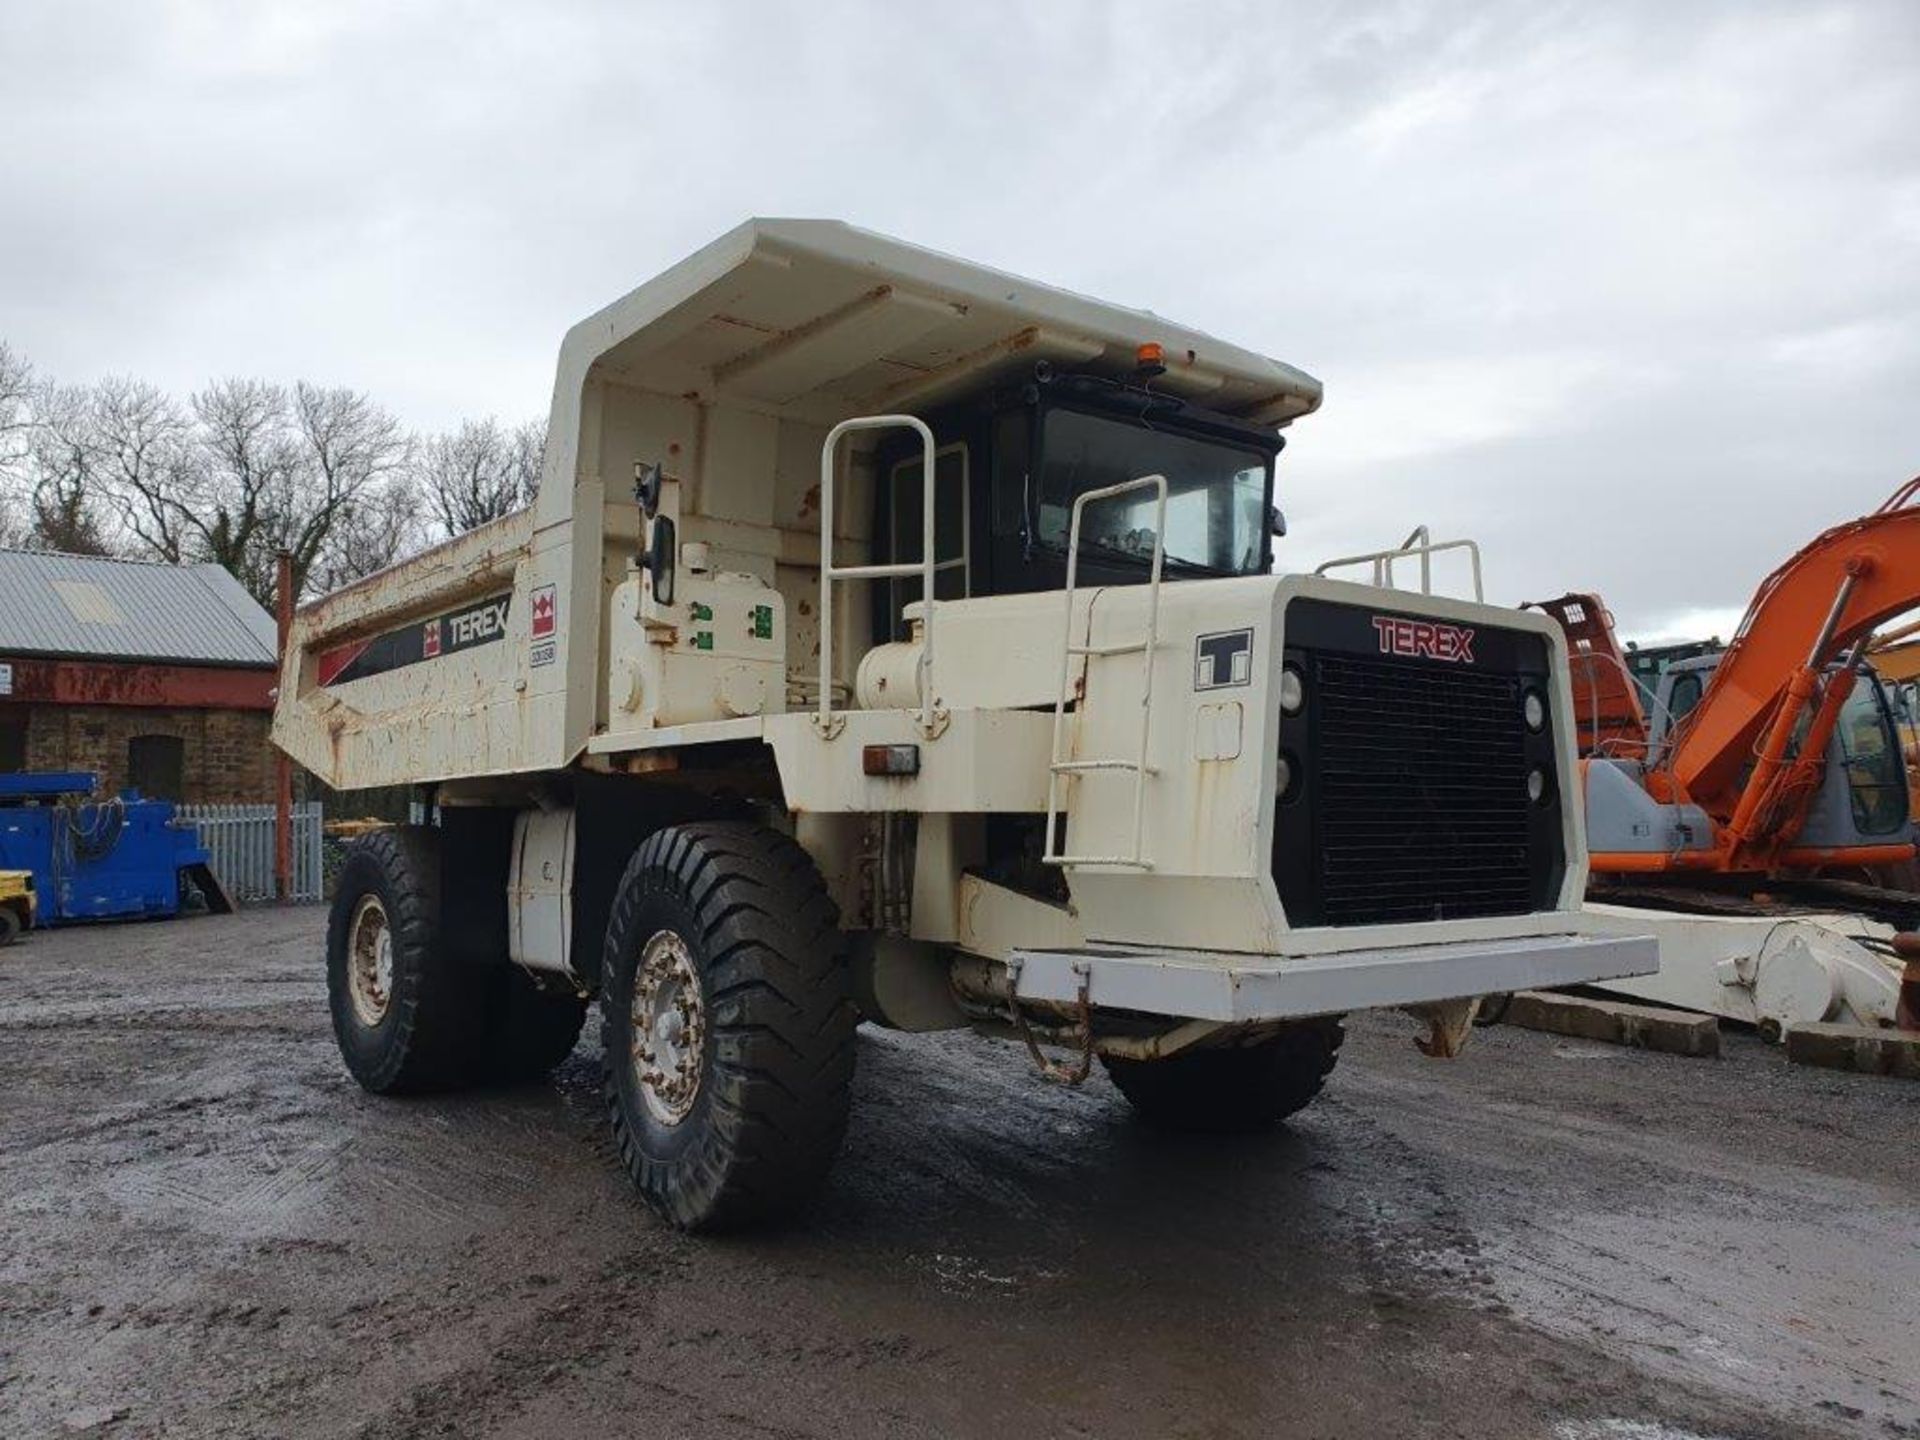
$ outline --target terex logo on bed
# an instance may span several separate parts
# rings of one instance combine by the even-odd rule
[[[1371,621],[1378,634],[1380,653],[1415,658],[1426,658],[1454,663],[1473,664],[1472,644],[1474,633],[1473,629],[1448,624],[1386,616],[1374,616]]]
[[[501,640],[506,632],[511,596],[503,593],[372,638],[350,641],[330,648],[317,657],[319,684],[329,686],[363,679]]]

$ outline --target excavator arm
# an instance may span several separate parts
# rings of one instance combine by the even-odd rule
[[[1642,782],[1657,801],[1697,805],[1715,824],[1714,847],[1670,856],[1665,867],[1765,872],[1793,859],[1792,847],[1823,778],[1828,742],[1857,680],[1864,653],[1879,625],[1920,605],[1920,478],[1915,478],[1867,516],[1831,528],[1798,552],[1762,583],[1697,705],[1667,734]],[[1607,611],[1594,594],[1571,594],[1538,606],[1560,621],[1572,653],[1572,689],[1583,753],[1646,755],[1648,728]],[[1595,869],[1609,869],[1606,856],[1595,855]],[[1635,870],[1647,869],[1640,857],[1629,857]]]
[[[1666,753],[1664,766],[1685,794],[1725,826],[1735,847],[1751,847],[1784,824],[1796,827],[1789,801],[1806,779],[1789,755],[1795,730],[1810,713],[1810,728],[1801,752],[1815,765],[1852,684],[1862,648],[1877,627],[1920,603],[1920,477],[1899,488],[1877,511],[1827,530],[1786,562],[1761,584],[1700,702],[1681,725]],[[1834,661],[1847,661],[1838,673],[1828,674]]]

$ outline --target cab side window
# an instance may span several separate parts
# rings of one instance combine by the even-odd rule
[[[1697,673],[1684,673],[1675,678],[1669,693],[1668,704],[1671,722],[1676,724],[1695,708],[1701,700],[1703,692],[1702,677]]]

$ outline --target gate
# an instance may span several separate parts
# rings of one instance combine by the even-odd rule
[[[210,853],[211,868],[236,903],[249,905],[275,899],[275,806],[228,804],[224,805],[181,805],[177,817],[196,826],[202,844]],[[292,901],[317,902],[323,898],[322,831],[322,803],[312,800],[292,806]]]

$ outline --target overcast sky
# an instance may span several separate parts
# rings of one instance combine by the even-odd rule
[[[558,339],[568,325],[751,214],[831,216],[1192,324],[1307,369],[1327,385],[1323,411],[1296,425],[1281,468],[1288,568],[1396,540],[1417,522],[1483,541],[1491,599],[1513,602],[1595,587],[1633,635],[1724,633],[1761,576],[1822,526],[1869,509],[1920,466],[1920,3],[1067,3],[417,3],[5,0],[0,19],[0,335],[63,380],[130,371],[183,391],[224,373],[305,378],[368,389],[420,427],[488,411],[513,420],[544,411]]]

